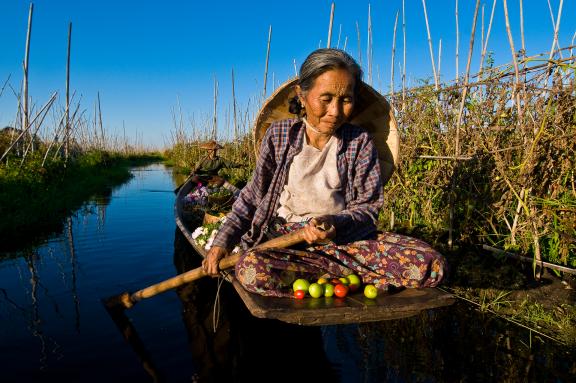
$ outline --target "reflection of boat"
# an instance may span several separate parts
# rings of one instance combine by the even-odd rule
[[[418,314],[422,310],[449,305],[454,302],[451,295],[434,288],[414,289],[405,289],[395,293],[381,294],[375,299],[365,299],[362,293],[356,293],[343,298],[306,298],[302,300],[287,298],[266,297],[246,291],[234,277],[232,270],[222,271],[226,278],[234,287],[246,306],[253,315],[260,318],[278,319],[285,322],[306,325],[322,325],[367,322],[402,318]],[[176,223],[183,235],[194,249],[202,256],[206,255],[206,250],[197,244],[191,233],[204,221],[203,212],[199,209],[195,216],[185,212],[184,207],[184,198],[196,184],[187,181],[180,189],[176,197],[175,206],[175,215]]]

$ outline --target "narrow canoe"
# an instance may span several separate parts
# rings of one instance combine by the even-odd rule
[[[424,310],[450,305],[455,301],[452,295],[435,288],[413,289],[404,289],[394,293],[382,293],[375,299],[366,299],[360,291],[343,298],[314,298],[308,297],[301,299],[266,297],[246,291],[234,276],[233,270],[222,271],[223,276],[232,284],[252,315],[261,318],[275,319],[289,323],[304,325],[324,325],[358,323],[398,319],[416,315]],[[202,225],[202,217],[189,217],[184,210],[184,198],[193,187],[193,183],[187,183],[180,189],[175,201],[175,216],[176,224],[193,248],[202,256],[206,256],[206,250],[197,244],[192,237],[192,233],[198,225]],[[224,184],[229,188],[235,188],[231,184]]]

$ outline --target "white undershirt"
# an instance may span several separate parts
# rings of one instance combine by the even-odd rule
[[[288,222],[300,222],[304,220],[322,215],[334,214],[343,210],[345,206],[340,180],[337,168],[337,155],[338,139],[332,136],[321,151],[309,144],[305,134],[302,151],[295,156],[289,170],[287,182],[280,196],[280,206],[277,213]]]

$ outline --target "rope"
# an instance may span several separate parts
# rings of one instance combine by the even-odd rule
[[[214,303],[213,316],[213,331],[215,334],[219,323],[220,309],[220,289],[224,280],[225,279],[219,276],[218,279],[218,284]]]

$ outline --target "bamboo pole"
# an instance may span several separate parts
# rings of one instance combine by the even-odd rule
[[[456,59],[455,66],[455,70],[456,74],[455,78],[457,82],[458,81],[459,75],[459,27],[458,4],[458,0],[455,0],[455,15],[456,37],[456,46],[455,61]]]
[[[426,0],[422,0],[422,2],[424,13],[427,32],[429,49],[433,72],[435,86],[435,90],[438,91],[439,87],[438,79],[436,69],[433,47],[431,36],[428,19],[426,5]]]
[[[28,80],[29,59],[30,43],[32,30],[33,8],[33,3],[30,3],[29,12],[27,34],[25,48],[25,55],[23,65],[23,72],[22,101],[22,114],[21,129],[26,130],[28,127],[29,120],[28,101]]]
[[[268,71],[270,48],[272,32],[272,25],[269,26],[269,31],[267,45],[267,49],[265,65],[264,81],[263,90],[263,101],[266,97],[267,79]]]
[[[481,54],[479,70],[479,73],[480,77],[483,70],[484,61],[490,36],[492,25],[493,20],[494,16],[494,12],[496,7],[496,1],[498,0],[493,0],[493,3],[489,22],[485,40],[483,45],[481,48]]]
[[[368,7],[368,17],[367,40],[367,58],[368,76],[368,80],[370,85],[372,86],[373,82],[372,81],[372,61],[373,57],[372,56],[372,32],[371,11],[371,7],[369,2]]]
[[[65,164],[67,163],[69,155],[70,126],[69,115],[69,109],[70,99],[69,95],[70,75],[70,64],[71,42],[72,28],[72,24],[70,21],[69,25],[68,34],[67,56],[66,77],[66,85],[65,83],[66,91],[66,101],[65,136]]]
[[[462,118],[468,87],[468,83],[474,44],[476,25],[480,1],[481,0],[477,0],[476,3],[469,46],[468,59],[467,58],[466,72],[465,72],[463,93],[461,97],[461,102],[459,110],[456,129],[455,148],[455,156],[458,157],[460,153],[460,136],[460,129],[462,122]]]
[[[551,61],[553,57],[555,49],[555,46],[559,48],[558,38],[558,34],[559,30],[562,11],[563,5],[563,0],[560,0],[558,13],[557,14],[557,19],[555,23],[554,32],[554,36],[551,51],[550,49],[549,58],[548,75],[550,74],[550,70],[552,63]]]
[[[340,45],[341,36],[342,28],[342,24],[339,25],[339,30],[337,42],[337,49],[339,49]]]
[[[105,137],[103,127],[102,115],[101,108],[101,104],[100,99],[99,92],[97,92],[97,99],[99,122],[100,132],[101,142],[100,149],[104,151],[105,143]]]
[[[524,24],[523,5],[523,0],[519,0],[520,25],[521,35],[521,43],[522,55],[525,56],[526,54],[526,47],[524,35]]]
[[[554,13],[551,5],[550,0],[547,0],[547,2],[551,19],[552,27],[554,32],[556,29],[556,22],[554,18]],[[560,56],[562,59],[562,54],[560,51]],[[557,45],[556,48],[560,49],[559,45],[558,47]],[[554,49],[554,44],[552,50],[553,51]]]
[[[233,121],[234,135],[234,139],[235,141],[239,139],[238,125],[237,120],[237,108],[235,90],[235,88],[234,69],[232,67],[231,77],[232,75],[232,92],[233,112]]]
[[[393,42],[392,46],[391,65],[391,99],[393,103],[394,101],[394,73],[395,61],[396,39],[396,35],[398,20],[399,15],[399,11],[397,11],[396,14],[393,32]]]
[[[327,48],[330,48],[331,46],[332,31],[334,15],[335,8],[335,4],[333,1],[331,5],[330,17],[328,33],[327,46]]]
[[[402,20],[403,38],[403,54],[402,77],[402,110],[404,111],[405,107],[406,91],[406,64],[407,66],[406,57],[406,32],[405,9],[405,0],[402,0],[402,16],[403,22]]]
[[[356,21],[357,38],[358,46],[358,61],[360,66],[362,66],[362,61],[361,46],[360,31],[358,21]]]
[[[442,47],[442,39],[439,40],[438,57],[438,69],[437,75],[438,73],[438,79],[440,83],[441,73],[441,65]]]
[[[217,138],[217,108],[218,88],[218,82],[216,78],[216,76],[214,76],[214,101],[213,118],[212,131],[211,135],[211,139],[216,140]]]
[[[9,147],[8,147],[0,158],[0,162],[6,157],[11,150],[22,137],[27,133],[30,128],[34,123],[39,116],[45,111],[48,112],[48,110],[51,106],[56,98],[58,92],[54,92],[49,100],[40,110],[36,115],[32,121],[31,121],[26,129],[22,129],[16,140],[13,141]]]
[[[516,103],[518,114],[518,121],[521,121],[522,117],[522,112],[521,108],[519,95],[518,91],[519,81],[519,70],[516,53],[510,26],[508,13],[507,0],[503,0],[503,4],[505,19],[506,28],[509,42],[511,50],[514,68],[515,74],[515,80],[513,90],[513,95],[516,99]]]

